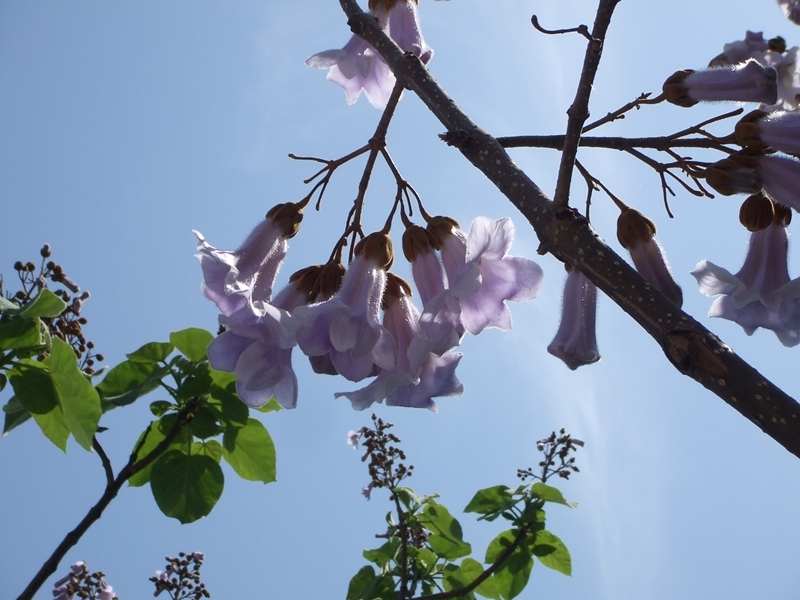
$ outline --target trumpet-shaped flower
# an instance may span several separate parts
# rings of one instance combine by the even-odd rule
[[[681,107],[690,107],[702,101],[713,101],[757,102],[770,105],[778,101],[778,75],[775,69],[761,64],[755,60],[749,60],[744,63],[729,67],[716,68],[699,71],[685,70],[677,72],[667,79],[663,86],[663,91],[668,101]]]
[[[345,88],[347,104],[354,104],[363,90],[372,105],[380,109],[385,108],[395,84],[396,80],[388,65],[372,46],[355,34],[341,50],[327,50],[314,55],[305,61],[311,67],[329,69],[327,79]],[[420,29],[417,8],[417,0],[379,0],[370,4],[370,14],[377,19],[382,29],[406,52],[411,52],[420,58],[426,65],[434,53],[425,42]]]
[[[800,161],[779,155],[765,155],[759,157],[757,170],[763,178],[763,191],[774,201],[800,211]]]
[[[388,257],[391,253],[391,246],[387,235],[379,233],[366,237],[356,248],[356,257],[345,274],[339,293],[322,302],[297,308],[294,313],[300,323],[297,333],[297,341],[304,353],[310,357],[330,355],[332,365],[338,373],[353,381],[359,381],[371,375],[375,366],[384,369],[394,368],[396,351],[392,337],[380,323],[380,307],[386,283],[386,268],[391,262]],[[370,252],[371,243],[382,244],[387,246]]]
[[[559,358],[573,371],[581,366],[597,362],[600,358],[596,340],[596,316],[597,294],[596,286],[574,267],[568,274],[564,290],[561,322],[554,338],[547,348],[549,353]]]
[[[705,260],[700,262],[692,273],[697,280],[701,293],[710,296],[722,295],[713,302],[709,313],[709,317],[719,317],[737,322],[749,336],[760,327],[773,330],[781,342],[788,347],[800,343],[800,279],[790,281],[787,264],[788,238],[782,215],[778,214],[774,222],[765,229],[753,232],[743,266],[736,274]]]

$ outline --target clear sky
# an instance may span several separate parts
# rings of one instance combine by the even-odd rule
[[[288,160],[288,152],[334,158],[359,147],[370,137],[381,114],[363,99],[347,107],[342,90],[302,62],[314,52],[342,46],[350,36],[336,0],[219,3],[202,1],[116,3],[10,1],[0,2],[0,270],[13,290],[13,261],[34,259],[45,242],[70,276],[93,294],[85,309],[88,336],[112,365],[142,344],[191,325],[216,330],[216,308],[202,297],[192,228],[220,248],[235,248],[272,205],[302,198],[311,167]],[[375,406],[376,413],[394,423],[416,472],[409,483],[420,493],[437,493],[456,515],[478,488],[515,481],[516,470],[536,464],[535,440],[562,426],[587,443],[577,458],[582,473],[560,487],[578,509],[549,510],[549,527],[572,551],[574,575],[569,579],[536,565],[525,598],[660,599],[797,598],[800,593],[800,463],[722,401],[673,370],[656,344],[610,301],[600,297],[597,334],[603,360],[573,373],[544,350],[558,327],[563,268],[551,257],[537,257],[534,233],[505,198],[453,149],[438,141],[442,128],[411,93],[405,94],[388,135],[389,149],[402,173],[420,193],[430,212],[452,215],[467,228],[474,216],[513,217],[518,233],[511,253],[536,259],[546,272],[540,298],[513,306],[514,326],[510,334],[491,330],[465,340],[458,375],[466,389],[462,397],[440,399],[438,413]],[[365,502],[366,469],[345,442],[346,432],[369,423],[370,412],[357,413],[333,393],[354,388],[341,378],[315,376],[296,353],[300,392],[297,410],[259,416],[273,435],[278,454],[278,482],[266,486],[241,481],[228,469],[225,492],[210,517],[185,527],[160,514],[148,488],[126,488],[58,569],[84,559],[92,570],[103,570],[122,600],[149,597],[151,576],[168,553],[205,551],[204,579],[214,598],[344,598],[349,579],[365,563],[360,551],[376,546],[389,506],[382,492]],[[423,0],[420,7],[426,39],[436,52],[429,69],[473,120],[495,135],[562,133],[584,51],[581,37],[544,37],[529,26],[532,12],[550,29],[591,22],[595,1],[545,2],[526,0]],[[679,68],[700,68],[749,28],[800,45],[800,30],[784,19],[773,0],[626,2],[618,4],[595,87],[591,110],[598,117],[647,91],[658,91],[664,79]],[[71,442],[65,456],[29,422],[0,441],[0,598],[16,597],[57,544],[101,495],[105,479],[98,459]],[[690,313],[703,319],[711,300],[699,294],[689,271],[703,258],[738,271],[749,235],[737,222],[739,198],[697,199],[681,192],[672,202],[674,221],[664,215],[657,174],[612,151],[581,151],[580,159],[620,197],[655,220]],[[282,276],[327,258],[352,199],[363,162],[337,172],[320,213],[308,212],[300,234],[292,240]],[[750,338],[731,322],[713,321],[708,326],[773,381],[797,398],[797,354],[763,329]],[[672,133],[728,108],[647,107],[597,134],[655,135]],[[104,444],[118,470],[148,422],[155,395],[104,417]],[[514,150],[512,156],[544,190],[553,191],[557,154],[546,150]],[[396,191],[385,169],[380,167],[368,194],[367,221],[381,223]],[[595,228],[615,248],[616,209],[598,193],[592,211]],[[499,528],[465,516],[460,520],[478,558]],[[576,204],[581,207],[586,189],[575,179]],[[50,597],[50,583],[36,597]]]

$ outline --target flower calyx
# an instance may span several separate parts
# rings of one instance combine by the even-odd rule
[[[394,257],[393,245],[391,239],[387,233],[379,231],[370,234],[359,241],[354,248],[354,256],[361,256],[365,259],[374,261],[378,267],[384,270],[388,270],[393,263]]]
[[[428,232],[432,235],[436,249],[440,250],[446,238],[451,235],[453,230],[461,228],[457,220],[444,216],[435,216],[428,221],[427,228]]]
[[[753,110],[742,117],[735,126],[734,134],[738,143],[743,146],[751,149],[761,151],[765,149],[767,145],[760,137],[760,129],[759,120],[770,113],[762,110]]]
[[[705,178],[707,183],[718,192],[723,195],[733,195],[739,193],[755,194],[761,191],[763,183],[763,177],[757,170],[758,162],[755,156],[741,152],[732,155],[709,166],[705,172]]]
[[[282,237],[286,239],[290,239],[298,233],[303,217],[303,211],[304,205],[300,203],[289,202],[279,204],[271,208],[267,213],[265,218],[269,219],[280,229]]]
[[[390,304],[404,297],[411,297],[413,294],[411,285],[407,281],[393,273],[389,272],[387,275],[386,287],[383,298],[382,304],[383,304],[382,308],[386,310]]]
[[[740,222],[748,231],[753,232],[766,229],[773,221],[776,215],[775,204],[763,192],[749,196],[742,204],[739,213],[739,218]]]
[[[623,248],[630,250],[640,241],[646,244],[652,240],[656,233],[656,228],[655,223],[635,209],[627,208],[621,212],[617,222],[617,237]]]
[[[412,263],[416,260],[419,254],[436,250],[437,242],[432,233],[421,226],[412,224],[406,227],[406,230],[402,237],[402,246],[405,258]]]
[[[312,296],[315,301],[323,301],[328,299],[338,292],[341,286],[346,270],[340,260],[334,259],[322,266],[313,284],[313,289]]]

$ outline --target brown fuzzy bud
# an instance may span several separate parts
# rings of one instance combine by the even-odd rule
[[[776,36],[775,38],[768,40],[768,49],[777,53],[782,54],[787,51],[787,46],[786,42],[784,38],[780,36]]]
[[[14,270],[19,271],[24,271],[25,269],[25,265],[20,261],[16,261],[14,264]]]
[[[393,273],[389,272],[387,275],[386,289],[383,298],[383,310],[387,308],[388,304],[403,297],[412,297],[412,289],[409,283]]]
[[[441,216],[435,216],[428,221],[427,230],[432,234],[436,250],[441,250],[444,239],[451,234],[453,229],[461,227],[456,220],[449,217]]]
[[[51,250],[50,245],[46,244],[40,249],[40,254],[43,258],[47,258],[51,256]]]
[[[734,131],[737,142],[741,145],[752,149],[760,151],[766,148],[766,144],[759,138],[760,127],[758,122],[761,118],[770,113],[760,110],[753,110],[742,117],[736,125]]]
[[[312,294],[313,298],[320,301],[328,299],[336,293],[340,287],[346,270],[343,264],[338,261],[330,261],[321,268],[320,272],[313,285]]]
[[[775,207],[772,201],[762,193],[758,193],[750,196],[742,203],[739,213],[739,219],[741,223],[748,231],[753,232],[765,229],[772,223],[775,217]]]
[[[436,241],[431,233],[424,228],[418,225],[411,225],[406,228],[402,238],[402,244],[404,255],[409,262],[414,262],[419,253],[429,252],[434,250],[436,245]]]
[[[368,235],[359,241],[354,248],[354,255],[363,257],[368,260],[374,260],[380,268],[387,270],[391,267],[394,257],[392,240],[388,235],[379,231]]]
[[[738,153],[730,156],[713,164],[706,169],[705,174],[706,182],[718,192],[724,195],[731,195],[739,193],[755,194],[761,191],[763,177],[756,170],[758,163],[756,158],[746,154]]]
[[[653,238],[656,233],[656,226],[651,220],[635,209],[627,208],[621,212],[617,222],[617,236],[620,243],[625,249],[632,249],[638,242],[649,243]]]
[[[303,217],[303,207],[298,203],[290,203],[279,204],[271,208],[266,215],[266,219],[271,219],[274,224],[280,228],[284,238],[289,239],[295,236],[299,230]]]
[[[688,88],[683,82],[687,77],[696,71],[689,69],[684,69],[676,72],[668,78],[663,85],[662,89],[667,101],[682,107],[691,107],[699,102],[688,95]]]

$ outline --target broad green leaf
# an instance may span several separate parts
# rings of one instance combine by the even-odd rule
[[[417,495],[411,488],[403,487],[398,487],[393,490],[405,507],[411,511],[415,510],[420,506],[426,504],[440,496],[436,494],[421,496]]]
[[[166,437],[178,421],[178,414],[171,413],[164,416],[156,422],[152,423],[144,443],[137,454],[137,461],[149,455]],[[175,449],[185,450],[188,446],[191,435],[189,427],[185,426],[164,452]],[[144,469],[134,474],[128,481],[128,486],[137,487],[147,484],[150,480],[153,462]],[[143,432],[139,437],[134,448],[140,444],[145,433]]]
[[[370,562],[375,563],[377,566],[382,567],[392,561],[393,561],[401,545],[401,541],[397,538],[393,537],[379,548],[372,550],[364,550],[362,554],[364,558]]]
[[[47,288],[43,288],[33,301],[26,305],[17,315],[30,318],[37,317],[47,317],[54,318],[61,314],[67,306],[64,301]]]
[[[365,591],[376,578],[375,569],[371,566],[368,565],[361,568],[356,575],[351,578],[348,589],[346,600],[363,600],[364,594]]]
[[[44,341],[40,329],[40,322],[38,318],[13,317],[5,321],[0,321],[0,350],[5,350],[41,346]]]
[[[224,457],[238,475],[244,479],[252,481],[261,481],[266,484],[276,480],[276,451],[270,435],[264,426],[258,420],[249,418],[246,427],[235,429],[227,429],[223,437],[223,443]]]
[[[417,550],[416,559],[417,562],[422,568],[423,573],[429,572],[434,566],[437,561],[437,556],[430,550],[426,548],[421,548]]]
[[[16,303],[7,299],[0,294],[0,313],[11,310],[15,310],[19,309],[19,305]]]
[[[473,512],[486,515],[506,510],[516,503],[510,493],[510,488],[503,485],[499,485],[479,490],[475,495],[463,511],[466,512]]]
[[[206,400],[208,407],[215,411],[219,420],[225,424],[227,428],[234,428],[246,426],[249,418],[249,411],[247,405],[244,404],[235,392],[235,380],[229,383],[223,388],[216,384],[212,385],[210,389],[210,395]],[[214,373],[219,373],[212,370],[212,381],[214,378]]]
[[[171,343],[157,342],[151,342],[144,345],[132,353],[126,355],[128,359],[134,362],[149,363],[163,361],[174,351],[174,347]]]
[[[64,415],[60,407],[57,406],[47,413],[32,415],[36,423],[47,438],[63,451],[66,452],[68,439],[70,434],[70,431],[65,420]]]
[[[0,391],[2,391],[6,386],[8,380],[6,375],[5,374],[5,373],[0,372]]]
[[[10,373],[10,381],[15,393],[16,398],[22,406],[30,412],[46,437],[65,453],[69,432],[49,371],[44,364],[27,359],[18,364]]]
[[[214,338],[213,334],[203,329],[197,328],[190,328],[171,333],[169,338],[172,345],[185,356],[191,360],[198,363],[207,359],[207,350],[208,346]]]
[[[533,553],[543,565],[566,575],[571,576],[571,556],[566,546],[561,539],[552,533],[546,530],[537,532],[533,543],[531,549]]]
[[[209,440],[202,442],[193,442],[191,448],[191,455],[204,455],[213,458],[217,463],[221,462],[223,451],[222,445],[217,440]]]
[[[531,487],[531,493],[535,496],[545,501],[565,505],[570,507],[574,507],[574,504],[566,501],[561,493],[558,489],[537,481]]]
[[[75,439],[81,446],[88,450],[92,449],[92,441],[102,415],[99,396],[94,387],[78,367],[77,358],[71,346],[59,338],[55,338],[53,342],[49,364],[51,376],[67,426]]]
[[[479,577],[483,574],[484,570],[482,565],[478,561],[471,558],[465,558],[460,565],[462,571],[470,583],[474,582]],[[501,600],[501,595],[499,589],[495,580],[490,576],[479,585],[475,590],[476,593],[484,597],[494,600]]]
[[[346,598],[349,600],[394,600],[395,596],[394,589],[394,581],[392,577],[387,575],[380,576],[376,576],[374,569],[370,566],[365,566],[351,579]]]
[[[519,544],[493,576],[497,586],[497,590],[504,600],[509,600],[519,594],[524,588],[528,581],[533,564],[532,554],[524,544]],[[518,532],[517,530],[507,530],[495,537],[489,545],[484,562],[488,564],[495,563],[501,556],[513,543]]]
[[[223,430],[218,423],[216,414],[209,406],[201,406],[196,412],[190,424],[191,430],[193,435],[198,438],[203,439],[214,437],[223,432]]]
[[[267,403],[257,408],[258,411],[263,413],[276,412],[284,409],[276,400],[273,395]]]
[[[12,396],[6,405],[3,406],[3,411],[5,415],[3,433],[5,435],[12,430],[31,418],[31,414],[19,401],[16,396]]]
[[[169,373],[169,367],[160,367],[155,363],[147,363],[128,360],[117,365],[111,369],[97,387],[98,391],[102,394],[103,399],[115,407],[125,406],[132,403],[141,396],[145,395],[158,387],[161,379]]]
[[[465,574],[459,566],[453,564],[449,564],[445,566],[442,578],[443,585],[446,592],[450,592],[461,589],[470,584],[472,580]],[[469,593],[454,597],[460,600],[474,600],[475,597],[473,591]]]
[[[173,403],[165,400],[159,400],[151,403],[149,408],[152,414],[157,417],[161,417],[169,411],[178,408]]]
[[[179,400],[190,400],[207,396],[210,392],[213,383],[210,373],[210,369],[207,363],[201,364],[193,364],[191,372],[182,382],[177,391],[177,396]]]
[[[208,515],[221,496],[224,485],[224,476],[219,464],[211,457],[204,455],[188,455],[178,450],[171,450],[155,461],[151,474],[151,489],[157,504],[162,512],[167,516],[175,518],[183,524],[190,523]]]
[[[471,546],[462,540],[462,529],[459,523],[444,506],[438,504],[431,499],[418,517],[418,522],[433,533],[427,540],[436,554],[447,559],[452,560],[471,554]]]

